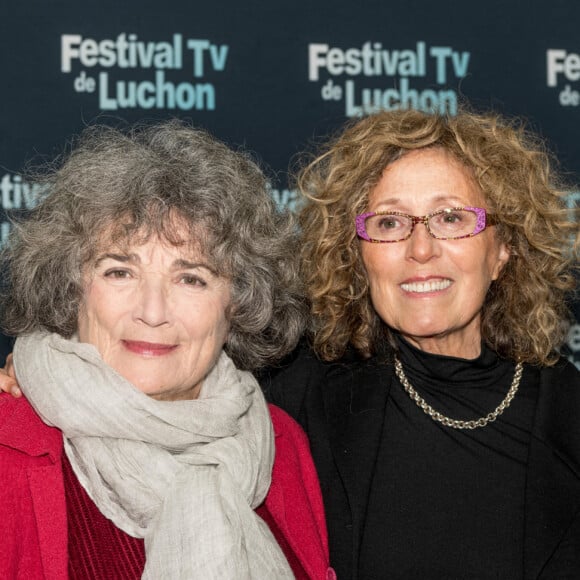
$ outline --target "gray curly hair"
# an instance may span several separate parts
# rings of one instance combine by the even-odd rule
[[[174,245],[185,243],[175,232],[176,218],[182,238],[184,226],[188,237],[187,243],[202,251],[219,274],[231,280],[230,330],[225,348],[239,369],[254,370],[276,361],[292,350],[301,335],[305,321],[306,309],[297,269],[298,231],[290,215],[278,212],[269,194],[264,174],[246,153],[234,151],[204,131],[175,120],[151,125],[140,125],[124,130],[103,126],[88,127],[77,140],[67,156],[33,179],[46,184],[47,196],[23,219],[14,221],[10,238],[1,258],[5,281],[0,304],[4,332],[14,336],[41,329],[68,337],[76,332],[79,306],[83,298],[82,272],[94,258],[105,237],[116,243],[142,242],[154,235]]]

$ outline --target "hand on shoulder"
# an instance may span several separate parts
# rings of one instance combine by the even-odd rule
[[[0,369],[0,391],[8,393],[17,398],[22,395],[21,391],[16,380],[13,362],[12,353],[7,356],[5,367]]]

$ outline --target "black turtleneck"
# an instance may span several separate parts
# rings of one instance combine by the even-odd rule
[[[381,445],[372,483],[360,557],[359,579],[447,579],[495,579],[516,580],[522,577],[525,475],[529,441],[538,388],[537,373],[526,367],[517,393],[510,407],[494,422],[476,430],[457,430],[440,425],[424,413],[410,398],[397,379],[393,381],[387,405]],[[514,376],[515,363],[501,359],[484,346],[478,359],[468,360],[425,353],[399,338],[399,357],[409,382],[434,409],[451,418],[471,420],[484,416],[495,409],[508,392]]]

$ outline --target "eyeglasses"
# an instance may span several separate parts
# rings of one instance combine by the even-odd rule
[[[430,235],[434,238],[442,240],[472,237],[484,231],[487,227],[496,223],[493,215],[487,213],[485,209],[476,207],[456,207],[444,209],[422,216],[415,216],[395,211],[369,212],[357,215],[355,220],[357,235],[364,240],[377,243],[391,243],[403,241],[410,238],[417,223],[423,223]]]

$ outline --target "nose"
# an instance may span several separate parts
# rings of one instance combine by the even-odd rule
[[[169,299],[167,291],[163,284],[156,281],[151,281],[143,280],[140,284],[135,300],[134,309],[134,318],[138,321],[152,327],[157,327],[169,323],[170,316]]]
[[[422,220],[418,220],[415,224],[412,232],[410,238],[406,241],[407,245],[407,257],[421,263],[426,262],[438,254],[439,250],[438,241],[429,234],[426,222]]]

